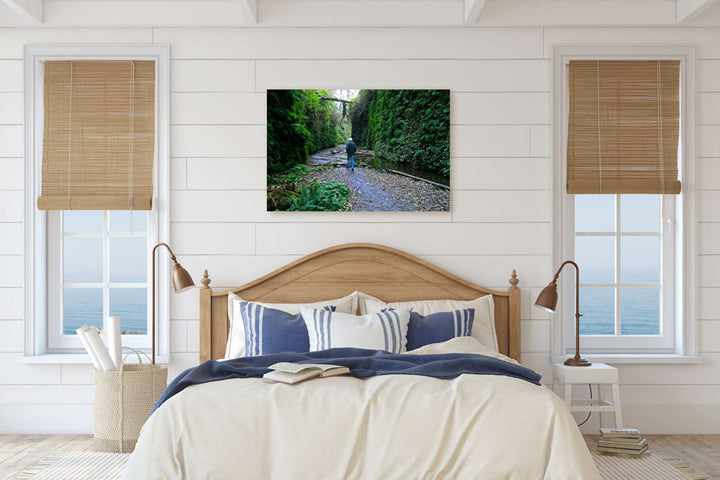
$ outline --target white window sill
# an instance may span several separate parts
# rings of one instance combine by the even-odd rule
[[[21,363],[30,364],[61,364],[92,365],[92,362],[87,354],[42,354],[44,355],[28,356],[24,356],[20,357]],[[169,364],[169,356],[156,356],[156,364]],[[137,357],[131,354],[126,361],[128,363],[137,363]],[[143,357],[143,363],[148,363],[150,361]]]
[[[582,357],[593,362],[611,364],[698,364],[702,362],[702,357],[694,355],[662,354],[582,354]],[[571,355],[566,356],[552,356],[553,363],[561,363]]]

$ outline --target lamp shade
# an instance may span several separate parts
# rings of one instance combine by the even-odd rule
[[[188,272],[176,261],[175,261],[173,265],[172,280],[174,291],[177,293],[186,290],[195,286],[194,282],[192,278]]]
[[[536,300],[535,305],[540,308],[545,310],[551,313],[554,313],[556,309],[558,300],[557,283],[554,281],[549,284],[541,291]]]

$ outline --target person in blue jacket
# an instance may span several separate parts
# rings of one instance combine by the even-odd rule
[[[346,151],[348,158],[347,166],[354,171],[354,155],[357,150],[357,146],[350,137],[346,145]]]

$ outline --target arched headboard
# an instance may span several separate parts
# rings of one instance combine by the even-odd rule
[[[210,279],[206,270],[200,291],[200,361],[224,358],[229,327],[227,293],[232,292],[246,300],[273,303],[307,303],[345,296],[358,290],[388,302],[442,299],[471,300],[490,293],[494,296],[496,328],[500,352],[520,362],[520,290],[517,286],[518,280],[514,270],[510,279],[510,286],[507,291],[498,291],[482,287],[462,279],[410,254],[382,245],[363,243],[353,243],[330,247],[308,255],[256,280],[234,289],[215,292],[209,287]]]

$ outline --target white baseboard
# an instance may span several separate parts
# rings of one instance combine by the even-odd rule
[[[93,434],[93,404],[67,404],[63,405],[31,404],[27,405],[17,404],[5,404],[0,407],[0,434]]]

